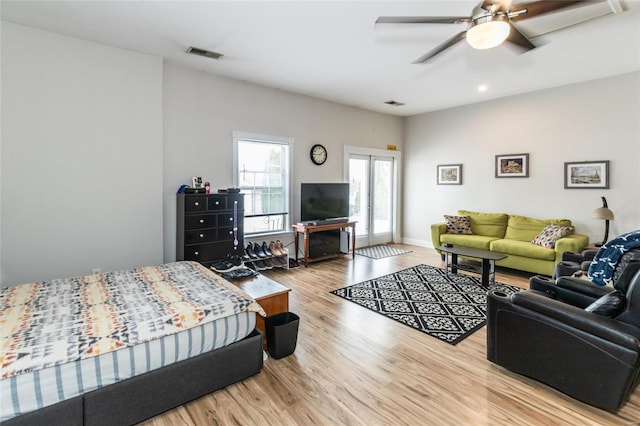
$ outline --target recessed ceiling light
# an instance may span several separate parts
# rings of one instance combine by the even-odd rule
[[[482,84],[477,87],[478,92],[482,93],[483,92],[487,91],[488,87],[486,84]]]

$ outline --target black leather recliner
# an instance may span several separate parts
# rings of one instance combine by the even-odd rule
[[[532,277],[530,289],[508,296],[495,290],[489,293],[487,304],[487,359],[507,369],[545,383],[574,398],[600,408],[616,411],[625,403],[640,380],[640,250],[635,249],[623,255],[616,267],[613,286],[599,287],[584,279],[561,277],[556,282],[544,277]]]

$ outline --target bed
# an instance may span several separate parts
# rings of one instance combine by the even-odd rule
[[[0,421],[6,426],[28,424],[101,425],[132,424],[156,415],[257,373],[262,369],[262,336],[255,328],[255,315],[265,313],[256,302],[238,288],[196,262],[175,262],[168,264],[73,278],[18,285],[0,290]]]

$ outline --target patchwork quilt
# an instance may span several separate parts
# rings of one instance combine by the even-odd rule
[[[259,304],[238,288],[196,262],[176,262],[161,265],[73,278],[23,284],[0,290],[0,377],[4,379],[19,374],[94,356],[168,335],[225,317],[252,311],[266,316]]]

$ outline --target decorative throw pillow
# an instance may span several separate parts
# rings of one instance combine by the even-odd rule
[[[565,227],[557,225],[549,224],[531,241],[531,243],[537,245],[548,248],[554,248],[557,240],[569,234],[573,231],[573,227]]]
[[[469,216],[460,216],[444,215],[447,227],[447,233],[454,234],[473,234],[471,227],[470,218]]]

